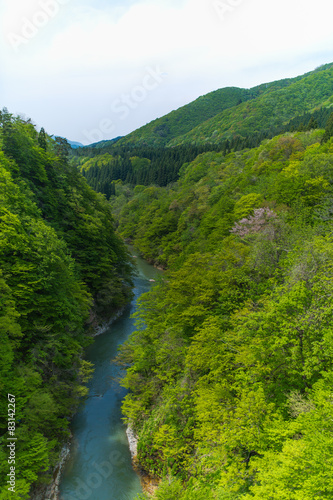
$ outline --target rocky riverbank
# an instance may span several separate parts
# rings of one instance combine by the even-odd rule
[[[132,460],[133,467],[139,476],[141,483],[142,488],[144,492],[150,494],[148,495],[153,495],[156,491],[159,485],[160,479],[150,477],[141,467],[137,459],[137,446],[138,440],[131,426],[129,425],[126,431],[127,436]]]
[[[62,449],[59,459],[59,461],[53,472],[53,477],[52,481],[49,485],[45,487],[39,488],[33,491],[31,495],[31,500],[59,500],[59,486],[62,472],[66,461],[69,456],[70,452],[69,444],[66,444]]]
[[[52,479],[51,483],[47,486],[41,487],[36,488],[31,494],[31,500],[59,500],[59,486],[62,472],[66,461],[70,454],[70,443],[67,443],[62,449],[58,462],[53,472]],[[106,332],[111,325],[124,311],[125,307],[123,307],[107,322],[103,324],[99,325],[97,321],[91,320],[94,332],[93,336],[97,336],[102,334]]]
[[[115,314],[115,315],[110,318],[110,320],[100,325],[95,325],[94,328],[94,336],[97,336],[102,334],[106,332],[112,324],[115,321],[123,314],[126,306],[124,306],[118,310]]]

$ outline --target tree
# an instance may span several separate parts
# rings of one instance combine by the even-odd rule
[[[67,140],[67,139],[58,136],[56,137],[55,138],[55,150],[56,154],[63,162],[67,162],[68,157],[70,149],[70,146]]]
[[[38,138],[38,144],[45,152],[47,149],[46,134],[44,128],[42,127],[39,133]]]
[[[324,135],[322,139],[322,143],[324,143],[328,141],[333,135],[333,112],[328,119],[326,126]]]

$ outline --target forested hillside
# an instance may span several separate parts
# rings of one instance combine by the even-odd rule
[[[139,436],[137,461],[147,473],[162,480],[154,498],[160,500],[283,499],[298,500],[329,499],[333,497],[332,475],[333,471],[332,408],[333,372],[332,269],[333,247],[332,233],[333,165],[333,120],[331,116],[326,128],[283,134],[263,142],[259,147],[230,153],[210,152],[202,154],[181,169],[179,181],[168,186],[116,186],[116,194],[111,199],[120,234],[131,242],[149,260],[168,269],[163,280],[141,299],[137,330],[121,349],[118,361],[128,369],[122,384],[130,390],[123,404],[124,416]]]
[[[99,148],[83,148],[71,154],[71,164],[78,169],[86,179],[88,183],[95,191],[105,194],[107,199],[116,193],[116,185],[123,184],[132,186],[141,185],[148,186],[153,184],[159,186],[165,186],[178,180],[180,171],[184,164],[188,164],[200,154],[204,152],[214,151],[226,154],[232,151],[239,151],[245,148],[252,148],[259,145],[266,138],[271,138],[279,133],[298,130],[304,131],[319,127],[324,128],[331,113],[330,107],[323,106],[312,112],[307,112],[296,116],[287,123],[274,131],[255,133],[242,138],[238,135],[231,140],[227,139],[217,144],[209,144],[197,146],[187,145],[170,148],[165,147],[105,146],[102,155]]]
[[[140,184],[146,185],[155,184],[162,186],[166,185],[177,180],[179,171],[183,164],[194,160],[198,154],[212,148],[187,146],[185,147],[177,147],[172,149],[156,147],[124,147],[112,147],[102,154],[98,152],[90,150],[88,156],[80,156],[86,154],[86,148],[71,157],[71,164],[78,168],[89,184],[93,189],[106,195],[108,200],[115,192],[115,182],[120,181],[133,186]]]
[[[269,91],[250,101],[240,104],[235,108],[226,110],[194,128],[186,134],[178,137],[169,142],[167,146],[173,146],[190,143],[195,144],[207,143],[216,144],[225,139],[231,139],[235,134],[244,137],[256,133],[274,131],[294,117],[322,105],[332,105],[333,86],[332,82],[333,72],[333,65],[326,65],[321,70],[308,74],[285,87],[280,88],[276,90],[275,86],[268,87]]]
[[[252,134],[256,131],[269,130],[281,125],[295,115],[319,105],[324,100],[333,95],[332,80],[332,64],[323,66],[312,72],[293,78],[266,83],[249,89],[230,87],[220,89],[200,97],[194,101],[138,129],[119,140],[118,146],[130,145],[141,146],[172,146],[182,144],[190,144],[195,140],[197,145],[209,142],[215,144],[226,138],[231,139],[234,134]],[[220,127],[225,133],[221,133]]]
[[[274,133],[295,116],[313,110],[329,100],[333,94],[332,81],[333,64],[327,64],[313,71],[297,77],[267,83],[248,89],[229,87],[220,89],[202,96],[192,102],[157,119],[138,129],[124,137],[109,141],[102,141],[90,147],[83,148],[89,155],[94,148],[93,156],[98,154],[97,150],[101,149],[101,153],[110,152],[111,145],[117,148],[159,148],[180,145],[191,145],[202,146],[208,144],[219,144],[226,139],[231,140],[236,136],[247,137],[262,132],[268,135]]]
[[[31,121],[14,117],[5,110],[0,113],[0,243],[0,332],[1,443],[0,460],[0,499],[30,498],[32,488],[49,482],[63,443],[69,437],[69,420],[80,399],[88,391],[84,385],[92,370],[90,364],[82,359],[83,349],[91,342],[93,326],[109,318],[131,298],[131,268],[125,246],[114,232],[111,210],[104,197],[94,192],[79,173],[67,161],[68,147],[65,140],[58,138],[54,141],[46,135],[43,129],[38,134]],[[8,491],[9,456],[8,439],[15,435],[15,468],[16,484],[15,493]],[[13,395],[16,403],[8,411],[8,404],[13,402]]]
[[[180,168],[186,163],[193,161],[198,154],[210,151],[228,153],[258,146],[263,140],[289,131],[308,130],[317,127],[324,129],[331,111],[333,90],[332,80],[333,66],[328,64],[312,72],[295,78],[276,81],[249,89],[228,88],[215,91],[199,98],[195,101],[154,121],[123,138],[111,141],[106,141],[72,151],[71,164],[79,169],[93,189],[106,195],[107,199],[114,195],[118,181],[132,186],[139,185],[150,185],[165,186],[178,180]]]
[[[242,102],[252,99],[258,96],[260,92],[258,88],[252,89],[244,89],[233,87],[220,89],[200,97],[194,101],[162,117],[157,119],[120,139],[119,145],[137,145],[155,147],[166,146],[169,141],[190,131],[196,126],[228,108],[236,106]]]

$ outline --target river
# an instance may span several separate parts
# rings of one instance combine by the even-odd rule
[[[94,343],[87,349],[85,358],[94,364],[95,372],[89,383],[89,396],[73,419],[71,426],[73,437],[70,456],[66,463],[62,476],[60,486],[60,500],[132,500],[142,491],[140,481],[131,464],[131,458],[126,433],[126,428],[121,419],[121,402],[126,393],[125,389],[120,387],[113,379],[119,372],[120,368],[110,362],[117,355],[117,347],[124,342],[134,330],[134,320],[130,316],[135,312],[137,300],[141,294],[149,290],[152,283],[148,280],[155,279],[162,273],[137,256],[136,260],[138,275],[134,281],[134,299],[121,316],[111,326],[105,333],[96,337]]]

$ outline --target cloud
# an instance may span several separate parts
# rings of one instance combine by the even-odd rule
[[[10,33],[21,35],[24,25],[28,33],[27,22],[34,26],[38,20],[42,25],[44,11],[45,24],[39,27],[35,26],[37,33],[19,47],[16,54],[7,50],[7,57],[19,61],[22,68],[34,73],[80,71],[113,68],[137,67],[158,62],[166,64],[170,68],[183,57],[183,73],[200,73],[201,65],[215,67],[215,71],[220,71],[221,65],[262,60],[304,51],[308,49],[321,48],[332,38],[329,17],[322,14],[330,7],[328,0],[318,0],[315,7],[312,1],[292,2],[285,0],[270,2],[262,0],[188,0],[183,2],[150,0],[131,2],[127,9],[119,1],[106,8],[104,2],[69,0],[7,0],[3,21],[7,43]],[[51,13],[47,22],[46,5]],[[16,73],[21,72],[18,66]]]
[[[121,126],[122,134],[140,124],[140,120],[152,119],[166,111],[166,102],[170,102],[170,109],[180,106],[201,94],[226,85],[239,85],[248,86],[272,79],[295,75],[312,69],[313,61],[330,62],[324,59],[332,42],[329,12],[331,8],[330,0],[317,0],[315,6],[311,0],[296,1],[282,0],[272,2],[258,0],[107,0],[5,0],[2,5],[1,19],[4,36],[1,47],[5,105],[14,105],[13,111],[26,111],[38,120],[58,124],[57,112],[65,101],[70,117],[63,126],[72,136],[80,134],[80,127],[94,126],[102,119],[114,100],[142,83],[147,67],[159,66],[168,76],[160,87],[148,95],[146,99]],[[15,49],[8,38],[11,33],[21,35],[28,22],[36,29],[36,33]],[[45,11],[46,1],[50,14],[48,19],[40,13]],[[80,118],[75,129],[75,118]]]

